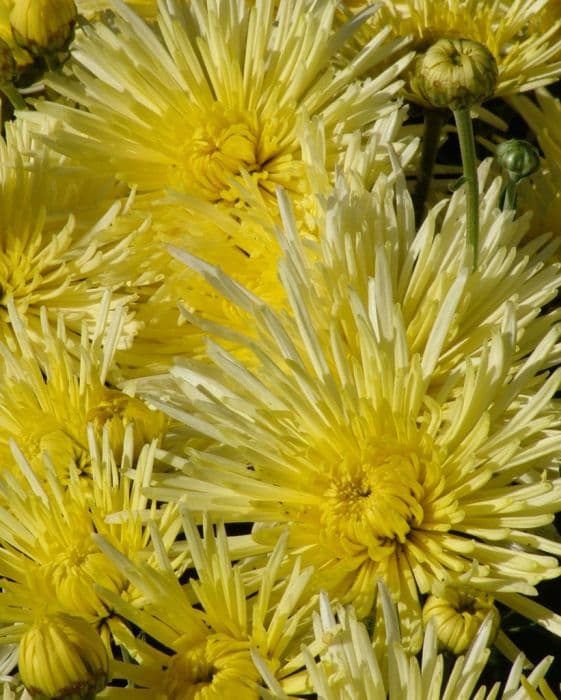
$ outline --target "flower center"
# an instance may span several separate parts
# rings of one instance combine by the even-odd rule
[[[411,530],[421,525],[424,517],[423,500],[425,495],[424,476],[425,466],[414,451],[382,448],[371,450],[364,461],[343,461],[336,470],[329,486],[323,495],[324,503],[321,519],[321,536],[327,546],[340,556],[352,556],[367,553],[372,560],[379,561],[390,555],[397,545],[405,543]]]
[[[164,671],[164,680],[163,684],[166,700],[220,700],[226,697],[237,697],[244,700],[257,700],[257,693],[249,687],[259,678],[251,658],[247,642],[243,642],[218,634],[213,634],[195,643],[191,640],[171,658],[169,665]]]
[[[209,112],[189,128],[178,162],[175,166],[175,185],[179,184],[182,189],[194,190],[206,199],[215,202],[223,199],[235,201],[240,195],[233,189],[230,179],[240,175],[243,170],[251,173],[261,168],[258,159],[258,142],[259,134],[256,116],[241,110],[223,109],[217,102]]]
[[[45,553],[45,563],[41,568],[41,574],[46,584],[54,593],[57,599],[65,608],[73,613],[91,620],[98,620],[106,616],[106,607],[95,591],[96,583],[117,593],[125,591],[127,583],[107,557],[96,549],[90,539],[90,530],[72,538],[67,542],[51,542]],[[55,537],[54,533],[50,536]]]
[[[300,187],[303,165],[300,158],[298,141],[294,137],[293,114],[276,115],[274,119],[260,117],[253,111],[229,108],[217,102],[203,111],[194,109],[181,126],[181,135],[175,134],[173,140],[183,144],[171,166],[170,185],[178,190],[196,193],[210,202],[225,202],[236,204],[244,201],[241,192],[236,186],[236,182],[247,185],[243,178],[244,172],[267,199],[275,197],[276,186],[281,185],[287,189],[296,189]]]

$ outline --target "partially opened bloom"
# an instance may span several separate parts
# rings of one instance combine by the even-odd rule
[[[392,214],[387,181],[380,181],[372,194],[358,198],[339,189],[329,205],[322,245],[309,256],[300,243],[286,199],[281,200],[285,226],[279,238],[287,256],[278,269],[291,312],[277,312],[208,265],[178,252],[231,300],[255,317],[257,340],[244,339],[255,358],[255,367],[248,367],[211,343],[208,351],[214,367],[182,360],[172,370],[177,386],[153,383],[153,404],[218,443],[213,451],[186,450],[188,459],[176,454],[163,455],[179,472],[163,475],[150,493],[163,500],[185,499],[190,508],[232,522],[253,522],[257,552],[273,547],[280,533],[289,531],[288,554],[316,567],[312,589],[324,588],[340,602],[353,602],[361,618],[375,606],[377,577],[383,578],[398,605],[405,643],[418,650],[422,637],[421,601],[442,580],[484,591],[502,601],[508,591],[510,606],[536,593],[535,584],[560,574],[554,554],[561,554],[561,545],[531,531],[552,521],[560,502],[561,485],[555,466],[559,456],[561,411],[554,397],[561,375],[542,371],[553,361],[561,329],[547,316],[539,318],[533,293],[523,314],[524,287],[534,279],[523,256],[519,276],[502,276],[522,251],[504,246],[505,235],[521,236],[524,226],[490,207],[478,272],[473,275],[458,219],[459,199],[450,204],[445,237],[432,239],[435,212],[413,240],[407,240],[399,218],[407,211],[403,183],[398,189],[402,209]],[[490,314],[481,335],[471,338],[472,318],[464,315],[467,301],[475,313]],[[538,333],[541,341],[528,347],[524,341]],[[503,299],[489,297],[490,289],[502,289]],[[554,266],[547,274],[560,286]]]
[[[544,679],[554,657],[547,657],[525,678],[522,673],[524,660],[521,655],[514,663],[502,689],[497,682],[489,691],[478,683],[490,655],[489,644],[491,640],[492,620],[487,618],[482,624],[467,653],[457,658],[452,669],[447,671],[444,656],[439,654],[434,625],[428,625],[424,636],[421,659],[414,658],[402,644],[397,612],[386,590],[382,587],[383,615],[386,632],[384,648],[387,652],[387,665],[380,662],[372,645],[366,627],[358,621],[352,608],[332,607],[326,594],[321,594],[319,614],[314,612],[314,628],[316,648],[303,651],[312,689],[320,700],[401,700],[405,698],[413,700],[436,700],[440,698],[463,700],[474,698],[481,700],[521,700],[528,698],[535,700],[551,700],[555,697]],[[255,653],[255,659],[272,693],[268,697],[283,700],[289,697],[270,674],[259,656]],[[319,659],[315,657],[319,646]]]
[[[231,565],[225,529],[221,525],[215,533],[207,520],[202,539],[190,517],[184,509],[183,525],[194,568],[194,578],[182,587],[165,559],[160,562],[160,572],[146,565],[133,563],[99,537],[95,540],[110,560],[142,595],[142,602],[134,607],[107,591],[100,593],[110,606],[143,633],[134,635],[123,630],[117,639],[138,662],[115,664],[113,678],[126,679],[137,688],[126,695],[131,698],[154,697],[176,700],[183,698],[237,698],[247,700],[259,698],[259,674],[252,661],[251,648],[258,649],[270,674],[284,687],[303,689],[303,677],[297,673],[302,664],[295,660],[304,629],[301,624],[310,616],[310,602],[302,597],[312,573],[310,568],[302,570],[298,562],[283,582],[276,584],[285,551],[286,537],[279,540],[256,585],[245,584],[243,567]],[[108,691],[106,697],[122,697],[118,688]]]

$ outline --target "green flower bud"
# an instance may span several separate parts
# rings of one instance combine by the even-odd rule
[[[498,145],[496,151],[496,155],[499,165],[507,171],[509,176],[513,181],[518,182],[524,178],[529,176],[538,170],[540,163],[540,159],[538,149],[528,142],[523,140],[512,139],[504,142]]]
[[[466,109],[492,96],[497,83],[498,71],[495,59],[488,49],[478,42],[465,39],[441,39],[434,44],[422,55],[417,60],[411,82],[411,89],[425,101],[437,108],[448,108],[452,110]]]
[[[92,626],[83,619],[63,613],[56,613],[45,616],[30,627],[21,640],[19,654],[19,669],[21,678],[26,688],[33,698],[40,700],[91,700],[106,686],[108,678],[109,659],[103,642]]]

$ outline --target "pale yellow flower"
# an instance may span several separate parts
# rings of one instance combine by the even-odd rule
[[[314,116],[322,117],[330,137],[327,142],[334,156],[342,148],[348,135],[358,128],[368,129],[375,120],[394,111],[397,105],[392,99],[401,84],[394,80],[408,60],[403,58],[373,80],[354,81],[366,68],[392,56],[397,43],[385,43],[385,32],[379,35],[364,54],[339,71],[332,68],[331,59],[351,27],[332,33],[332,20],[336,5],[334,0],[317,3],[292,0],[282,3],[275,14],[271,0],[251,6],[240,0],[217,4],[200,0],[181,4],[173,1],[160,5],[158,23],[161,34],[155,33],[122,3],[115,3],[117,13],[109,25],[96,24],[77,37],[71,67],[75,77],[52,76],[49,85],[87,110],[47,102],[37,103],[39,114],[27,117],[35,122],[47,121],[51,127],[50,145],[98,172],[105,170],[142,192],[161,192],[165,187],[196,195],[227,208],[238,208],[243,201],[238,188],[246,174],[268,201],[275,205],[275,188],[280,185],[298,194],[302,187],[302,163],[299,133],[302,123]]]
[[[332,607],[326,594],[321,594],[319,614],[314,612],[315,646],[304,649],[304,656],[311,683],[311,688],[319,700],[404,700],[437,700],[441,698],[460,700],[498,700],[554,700],[554,695],[544,678],[554,660],[552,656],[542,660],[526,679],[522,673],[524,658],[520,655],[513,665],[503,688],[497,683],[490,689],[478,684],[490,655],[489,645],[492,633],[491,619],[484,620],[465,655],[457,658],[452,669],[445,670],[446,664],[443,655],[439,654],[434,625],[429,624],[425,632],[421,659],[417,659],[402,644],[397,611],[383,585],[380,592],[382,598],[385,638],[383,649],[373,648],[365,626],[357,621],[353,608]],[[271,675],[256,652],[255,659],[272,693],[264,696],[267,700],[284,700],[289,697]],[[375,652],[387,654],[387,664],[381,663]]]
[[[280,185],[294,194],[303,221],[314,204],[303,131],[316,129],[324,132],[322,162],[331,175],[353,141],[375,140],[380,146],[393,141],[400,157],[409,143],[399,129],[404,116],[394,98],[402,83],[396,79],[411,57],[404,56],[371,79],[356,80],[369,68],[393,57],[404,41],[386,42],[387,31],[380,32],[361,56],[336,70],[331,58],[361,20],[334,31],[332,25],[337,1],[286,0],[276,10],[271,0],[253,4],[234,0],[228,3],[195,0],[189,3],[170,2],[160,5],[157,31],[151,29],[121,3],[115,4],[116,17],[88,28],[76,40],[68,74],[50,77],[49,85],[80,108],[42,100],[36,105],[38,112],[21,114],[35,129],[49,131],[45,139],[51,147],[98,173],[106,172],[138,190],[136,206],[154,218],[150,231],[137,242],[137,260],[151,260],[165,284],[139,292],[148,305],[139,311],[145,323],[131,357],[119,357],[123,365],[138,365],[137,357],[145,356],[150,371],[162,370],[176,352],[202,353],[200,334],[178,342],[176,303],[180,297],[189,305],[224,320],[222,304],[208,288],[199,293],[194,283],[161,253],[162,243],[171,242],[205,254],[212,263],[224,265],[235,278],[257,289],[266,288],[278,307],[284,302],[274,279],[278,249],[267,228],[270,222],[279,223],[275,190]],[[160,202],[168,188],[186,195],[180,203]],[[381,146],[372,171],[377,174],[388,159]],[[377,125],[385,117],[384,128]]]
[[[561,411],[554,397],[561,375],[542,371],[558,359],[559,329],[553,316],[539,316],[538,297],[546,288],[535,276],[540,269],[552,283],[552,294],[561,284],[556,268],[543,260],[531,271],[525,251],[516,247],[526,226],[496,209],[497,182],[482,202],[481,263],[474,274],[462,230],[463,196],[453,197],[445,214],[440,236],[434,236],[436,211],[416,234],[403,180],[395,190],[381,177],[371,194],[354,195],[341,185],[327,205],[324,236],[311,255],[300,241],[287,199],[280,200],[285,225],[278,238],[286,256],[278,268],[291,313],[278,313],[211,266],[178,251],[177,255],[199,271],[223,294],[255,319],[257,335],[245,342],[254,355],[254,365],[237,361],[212,343],[208,348],[214,367],[182,360],[171,370],[177,384],[152,382],[151,403],[217,443],[213,450],[161,455],[180,472],[158,477],[152,494],[163,501],[186,497],[191,508],[231,522],[253,522],[256,553],[272,547],[281,532],[289,531],[288,553],[315,567],[312,591],[322,587],[341,602],[353,602],[360,616],[368,616],[375,605],[375,580],[382,576],[398,606],[406,645],[418,650],[422,637],[421,598],[442,580],[481,590],[517,609],[536,593],[536,584],[561,572],[552,554],[561,554],[561,544],[532,531],[552,521],[561,491],[557,468]],[[547,612],[547,624],[561,634],[559,617]],[[390,205],[395,194],[400,207]],[[184,313],[196,324],[196,314]]]
[[[33,342],[41,335],[40,308],[48,308],[50,321],[56,323],[57,314],[63,312],[67,328],[79,335],[83,321],[91,331],[95,325],[101,301],[107,289],[113,289],[113,304],[131,297],[123,278],[115,273],[126,260],[131,240],[141,222],[132,218],[125,221],[120,215],[123,209],[118,193],[108,179],[92,177],[76,168],[65,169],[60,159],[53,159],[45,148],[36,144],[19,121],[7,126],[7,141],[0,144],[0,339],[15,348],[15,342],[7,309],[8,301],[12,303]],[[128,339],[135,329],[128,323],[127,331]]]
[[[91,337],[84,324],[79,346],[66,339],[62,323],[55,336],[44,308],[41,317],[44,335],[32,345],[12,302],[8,302],[8,314],[19,347],[13,352],[0,342],[0,458],[7,469],[14,464],[10,449],[10,442],[15,439],[32,467],[40,468],[44,454],[48,454],[64,483],[75,470],[91,479],[91,461],[87,435],[89,423],[99,440],[106,427],[113,455],[119,462],[124,451],[132,450],[132,459],[136,458],[144,444],[153,440],[162,441],[170,422],[159,412],[150,410],[142,401],[126,394],[108,381],[115,352],[122,338],[127,319],[126,309],[118,308],[110,315],[110,297],[108,293],[101,305],[96,327]],[[132,445],[128,447],[124,444],[127,424],[131,426]]]
[[[175,540],[179,527],[176,508],[171,505],[158,513],[155,502],[143,495],[143,489],[150,480],[153,467],[155,445],[145,446],[137,460],[133,459],[131,434],[125,437],[125,449],[119,463],[115,463],[110,447],[106,428],[100,446],[91,430],[89,437],[93,478],[85,483],[74,469],[67,484],[62,484],[50,459],[46,458],[42,470],[32,468],[13,442],[14,455],[26,479],[25,485],[8,472],[3,472],[0,483],[4,503],[1,511],[0,556],[0,576],[3,582],[0,597],[0,618],[4,624],[0,629],[0,643],[18,643],[30,627],[47,615],[64,613],[79,617],[95,625],[109,645],[109,632],[120,628],[120,622],[99,596],[97,586],[102,585],[133,601],[139,595],[110,560],[98,550],[92,540],[93,533],[100,533],[118,549],[134,559],[155,562],[155,555],[149,544],[149,520],[156,520],[162,529],[161,546],[169,549]],[[171,561],[179,575],[183,569],[185,556],[180,554]],[[133,467],[135,481],[128,474]]]
[[[107,591],[104,597],[108,605],[140,630],[141,634],[123,631],[118,640],[138,662],[134,664],[121,663],[115,668],[114,677],[129,680],[137,690],[129,690],[129,698],[148,697],[172,700],[189,697],[195,700],[237,698],[241,700],[257,700],[260,696],[259,673],[251,658],[251,648],[258,649],[270,674],[285,688],[305,690],[305,678],[299,671],[303,664],[295,659],[314,602],[302,596],[312,573],[310,568],[302,570],[298,562],[283,580],[278,583],[286,545],[286,536],[279,539],[256,585],[246,583],[244,567],[231,564],[226,533],[223,526],[218,526],[216,535],[207,520],[202,539],[187,511],[183,510],[183,525],[195,571],[188,584],[183,587],[169,569],[169,563],[162,559],[159,572],[146,565],[135,564],[97,536],[97,542],[105,554],[142,595],[144,602],[134,607]],[[119,698],[120,689],[106,689],[106,698]]]

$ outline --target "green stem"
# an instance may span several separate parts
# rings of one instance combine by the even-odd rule
[[[16,88],[10,83],[0,83],[0,90],[8,99],[15,110],[27,110],[28,107],[24,99]]]
[[[478,261],[479,227],[479,196],[477,170],[474,134],[469,108],[453,110],[459,139],[463,170],[463,179],[465,184],[466,196],[467,238],[473,249],[473,269],[476,269]]]
[[[422,149],[421,156],[417,173],[417,179],[413,196],[415,220],[419,226],[424,217],[425,204],[427,199],[437,154],[441,132],[446,118],[446,112],[443,110],[438,110],[426,109],[424,115],[424,128],[422,142]]]

